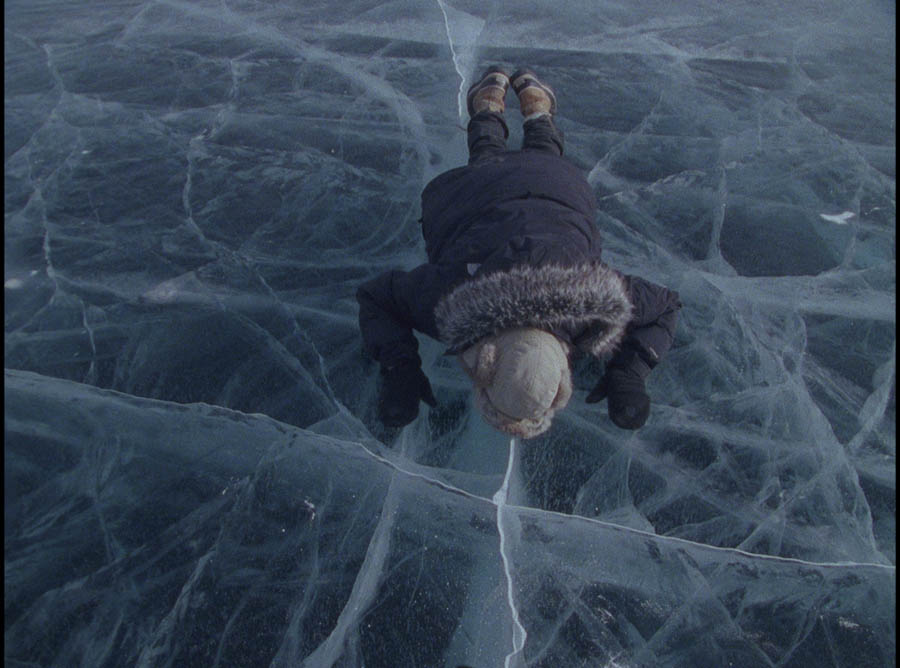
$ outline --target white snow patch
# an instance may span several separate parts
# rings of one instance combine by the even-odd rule
[[[830,214],[820,214],[821,218],[827,221],[832,222],[837,224],[846,225],[849,219],[853,217],[855,214],[849,211],[844,212],[840,214],[828,215]]]

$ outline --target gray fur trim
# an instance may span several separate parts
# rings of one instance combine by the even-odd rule
[[[575,343],[584,352],[600,357],[612,353],[623,337],[632,314],[632,308],[623,278],[616,272],[603,264],[595,263],[567,267],[552,265],[537,267],[526,265],[516,266],[507,271],[493,273],[464,282],[438,302],[435,313],[438,330],[442,341],[448,345],[450,353],[459,353],[483,338],[513,327],[528,326],[546,330],[591,328],[589,334]]]

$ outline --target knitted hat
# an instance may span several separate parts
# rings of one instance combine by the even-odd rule
[[[565,407],[572,393],[571,374],[568,361],[568,346],[552,334],[535,328],[522,327],[508,330],[481,340],[459,355],[457,360],[475,383],[475,402],[486,421],[500,431],[525,438],[537,436],[548,429],[555,413]]]

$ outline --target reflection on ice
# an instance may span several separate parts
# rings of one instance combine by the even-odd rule
[[[823,8],[819,3],[682,3],[640,6],[527,3],[510,6],[449,0],[415,4],[94,3],[91,8],[58,0],[5,5],[5,658],[10,665],[560,666],[823,665],[886,666],[895,660],[895,280],[894,7],[875,2]],[[398,435],[375,421],[376,367],[361,353],[353,291],[386,268],[410,268],[422,259],[418,196],[428,179],[466,160],[464,91],[482,66],[532,66],[557,87],[569,158],[590,174],[610,264],[677,288],[685,305],[675,348],[649,381],[655,408],[646,428],[624,433],[584,399],[600,369],[591,362],[576,367],[576,396],[545,437],[512,444],[472,413],[466,379],[438,344],[422,338],[420,351],[439,403]],[[511,146],[522,139],[517,107],[510,105]]]

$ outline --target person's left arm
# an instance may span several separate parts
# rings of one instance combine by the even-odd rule
[[[610,366],[621,366],[636,354],[650,369],[654,368],[670,349],[674,341],[679,311],[682,306],[678,293],[665,287],[633,275],[624,277],[629,297],[634,309],[632,319],[619,351],[610,361]]]
[[[587,398],[588,404],[608,399],[610,417],[617,426],[627,429],[637,429],[645,423],[650,411],[650,399],[646,392],[645,381],[652,369],[662,360],[673,344],[679,311],[682,306],[677,292],[637,276],[625,276],[626,288],[633,307],[633,315],[619,349],[607,363],[604,376]]]

